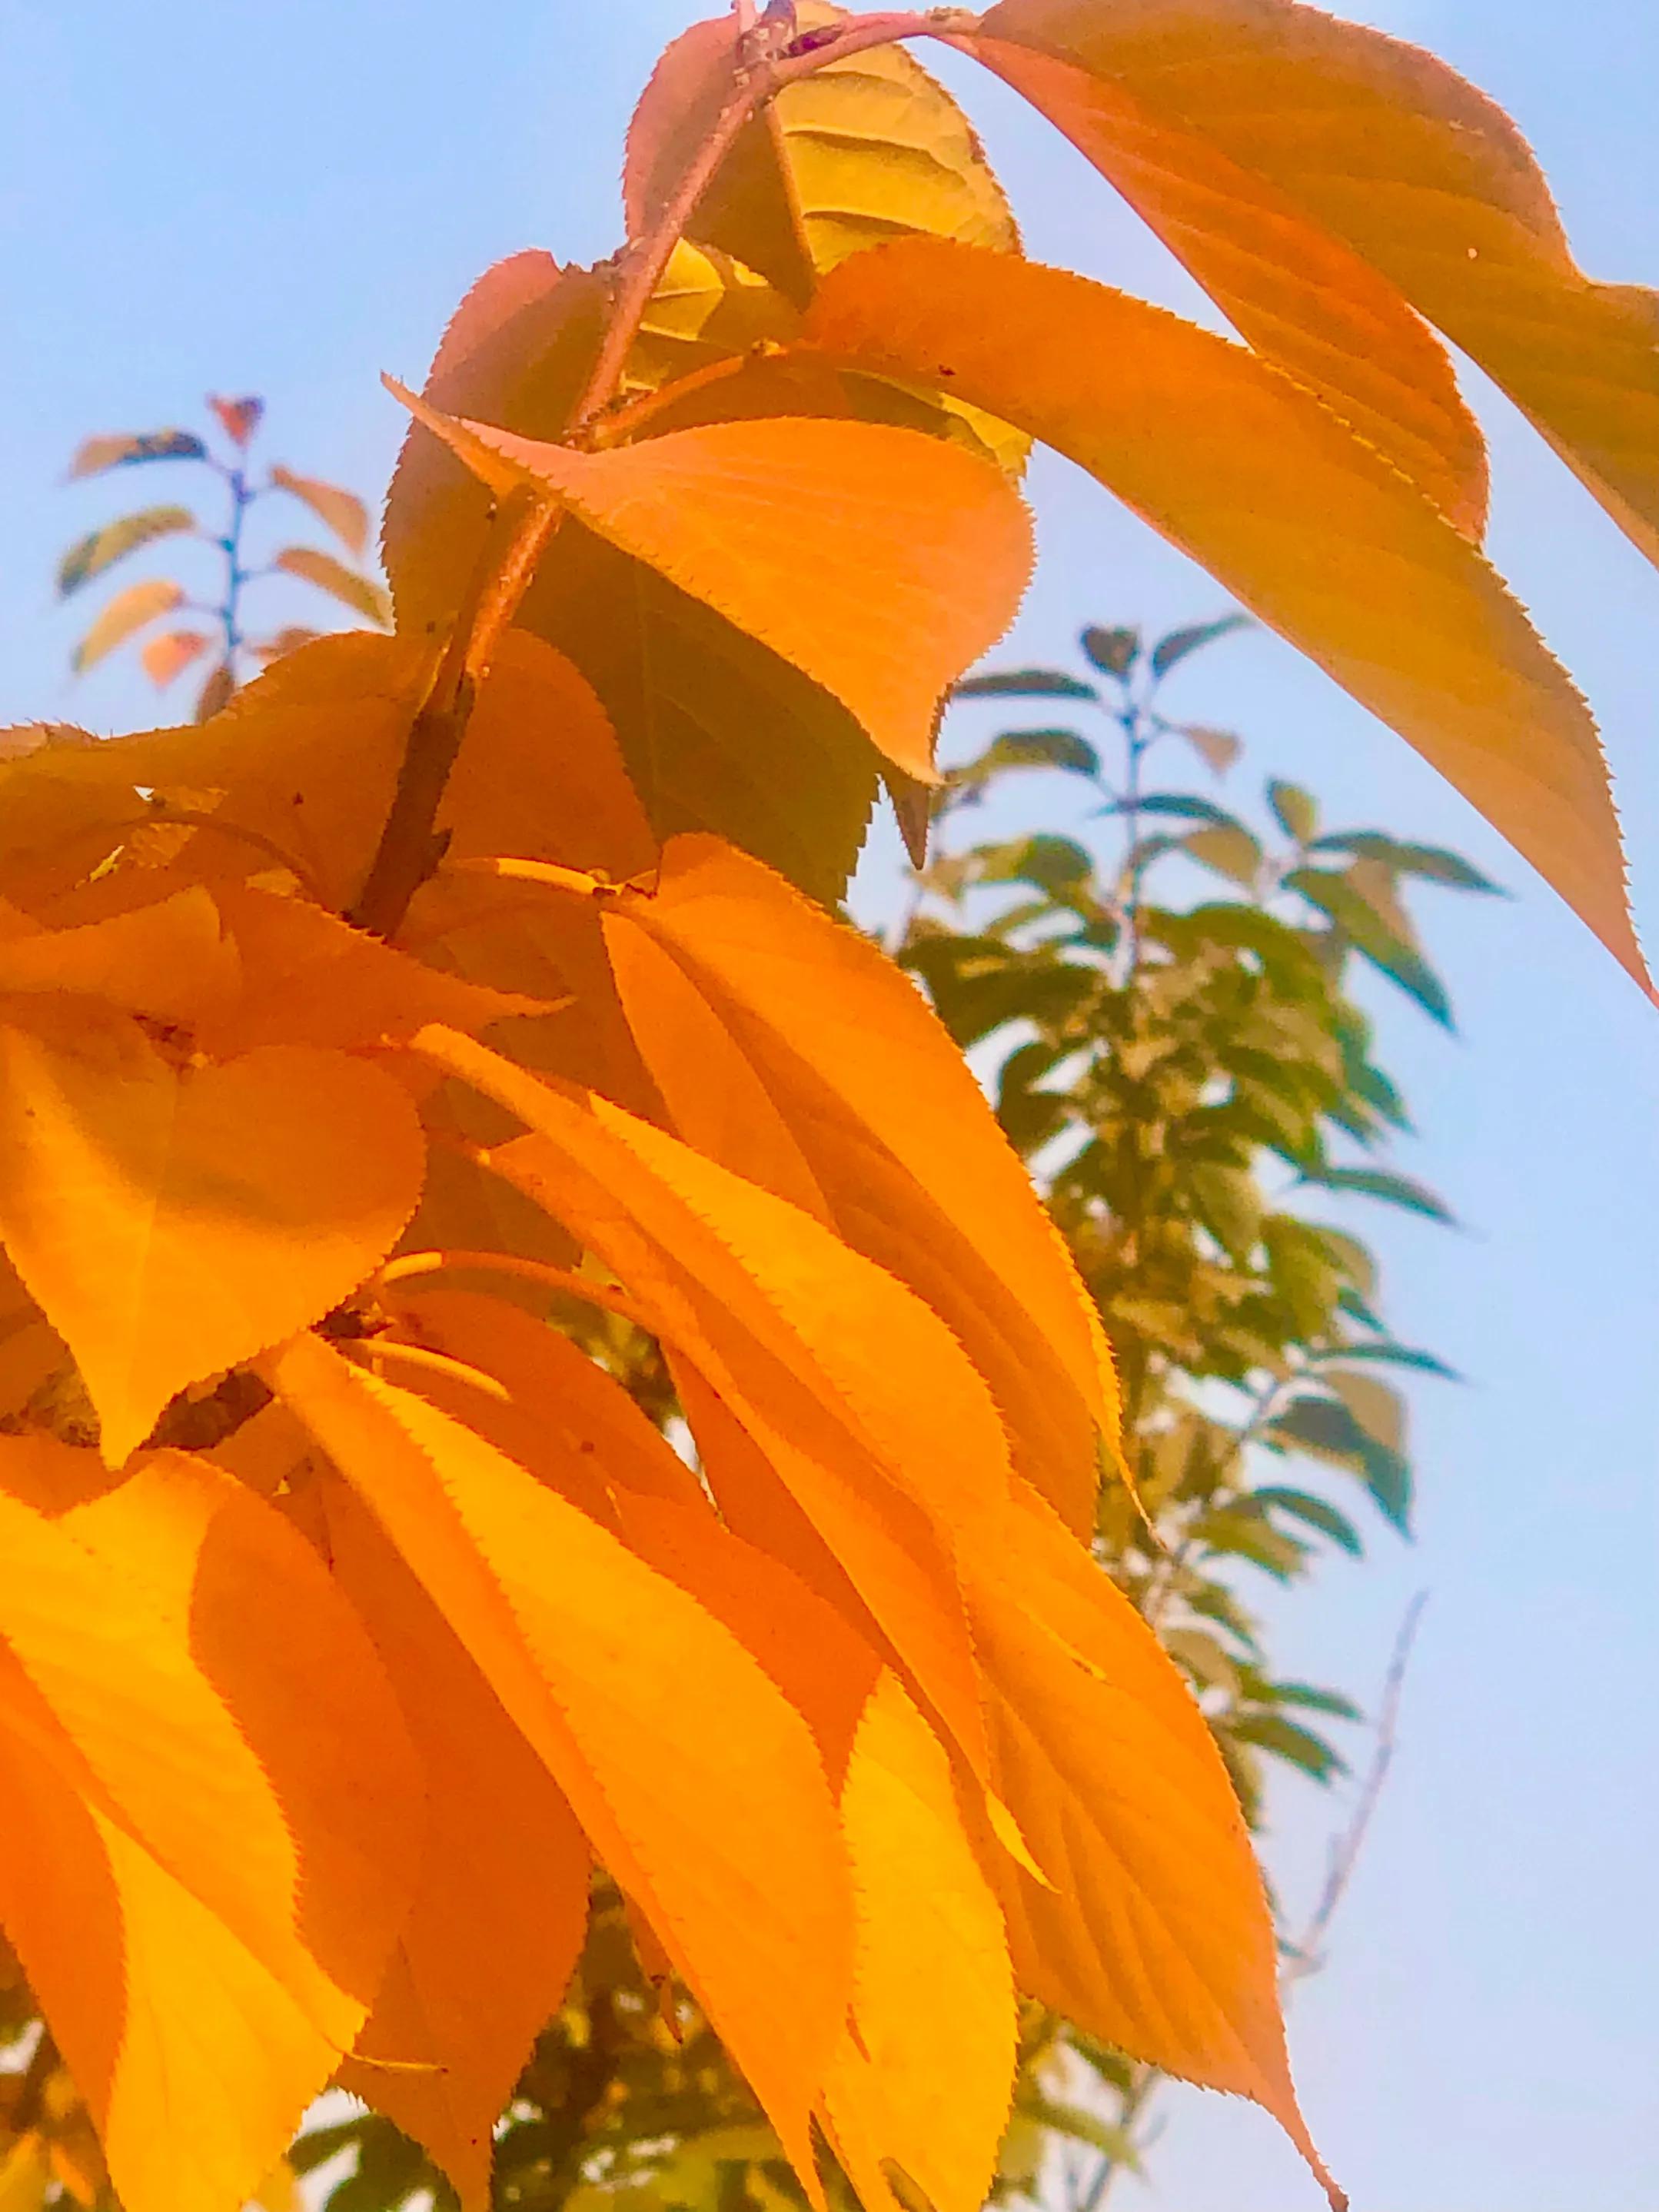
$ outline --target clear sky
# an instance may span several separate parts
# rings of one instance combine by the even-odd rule
[[[1444,1190],[1467,1226],[1455,1238],[1409,1221],[1367,1226],[1387,1255],[1389,1304],[1402,1334],[1438,1349],[1470,1379],[1416,1396],[1423,1533],[1413,1550],[1388,1541],[1283,1607],[1282,1646],[1295,1672],[1370,1689],[1413,1590],[1434,1594],[1409,1686],[1399,1763],[1322,1975],[1297,1995],[1291,2033],[1311,2124],[1362,2212],[1652,2212],[1659,2204],[1659,1917],[1654,1909],[1659,1531],[1654,1377],[1659,1337],[1659,1029],[1606,955],[1408,750],[1273,639],[1255,635],[1221,647],[1182,679],[1190,715],[1243,731],[1253,769],[1307,780],[1340,820],[1452,842],[1518,890],[1516,902],[1418,901],[1460,1012],[1455,1040],[1378,998],[1387,1044],[1422,1130],[1401,1162]],[[63,463],[82,434],[188,417],[205,388],[268,395],[276,459],[376,491],[402,429],[379,372],[419,380],[447,313],[484,264],[528,243],[587,259],[615,244],[620,140],[635,88],[696,0],[489,0],[468,9],[430,0],[0,0],[0,722],[39,714],[130,726],[152,708],[124,667],[69,688],[62,673],[75,628],[50,599],[54,556],[110,507],[97,487],[63,487]],[[1584,264],[1596,276],[1659,283],[1659,13],[1648,0],[1382,0],[1372,19],[1431,44],[1510,107],[1542,155]],[[1601,709],[1630,835],[1639,913],[1659,943],[1659,584],[1525,428],[1477,387],[1498,464],[1494,553]],[[1221,610],[1223,595],[1071,471],[1046,463],[1032,477],[1046,559],[1016,636],[1021,655],[1060,653],[1084,618],[1170,624]],[[1191,289],[1093,176],[990,84],[971,86],[975,112],[1018,203],[1030,250],[1190,308]],[[1148,2189],[1122,2192],[1127,2212],[1297,2212],[1310,2188],[1259,2115],[1183,2092]],[[1269,1854],[1285,1893],[1310,1900],[1340,1805],[1293,1781],[1278,1796]]]

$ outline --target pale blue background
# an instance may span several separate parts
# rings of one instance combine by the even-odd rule
[[[1322,1976],[1297,1996],[1292,2037],[1312,2125],[1364,2212],[1653,2212],[1658,2203],[1654,1684],[1659,1680],[1654,1380],[1659,1311],[1659,1029],[1607,957],[1414,757],[1273,639],[1235,641],[1183,678],[1182,705],[1248,734],[1255,769],[1306,777],[1341,817],[1455,842],[1520,889],[1518,902],[1419,902],[1462,1018],[1452,1042],[1379,996],[1390,1049],[1425,1133],[1404,1164],[1443,1187],[1469,1226],[1457,1239],[1404,1220],[1381,1230],[1397,1324],[1464,1369],[1471,1386],[1418,1394],[1423,1536],[1413,1553],[1390,1542],[1283,1608],[1285,1650],[1306,1674],[1373,1686],[1410,1591],[1432,1588],[1396,1772]],[[70,690],[61,673],[74,629],[49,596],[54,555],[109,506],[97,487],[61,488],[65,456],[86,432],[188,416],[205,386],[269,395],[276,457],[374,491],[401,431],[379,371],[418,380],[446,314],[488,261],[527,243],[588,258],[614,244],[619,144],[631,97],[657,48],[696,10],[687,0],[490,0],[469,7],[384,0],[0,0],[0,720],[46,714],[119,726],[151,712],[125,665]],[[1509,106],[1538,147],[1592,273],[1659,281],[1659,15],[1646,0],[1387,0],[1375,20],[1429,41]],[[1498,467],[1495,554],[1600,707],[1632,836],[1639,908],[1659,921],[1659,582],[1517,422],[1485,398]],[[1055,654],[1084,616],[1169,624],[1219,609],[1222,595],[1061,465],[1034,474],[1048,562],[1018,635],[1023,653]],[[1190,288],[1091,175],[987,82],[973,102],[1037,252],[1190,307]],[[1248,2109],[1183,2095],[1149,2191],[1124,2189],[1130,2212],[1295,2212],[1315,2197],[1268,2124]],[[1338,1806],[1292,1781],[1279,1796],[1271,1853],[1285,1891],[1310,1899]]]

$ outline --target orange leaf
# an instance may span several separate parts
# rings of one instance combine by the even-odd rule
[[[243,976],[236,947],[224,933],[219,908],[205,890],[195,886],[161,901],[77,928],[45,930],[0,945],[0,994],[15,994],[41,1005],[59,995],[88,1000],[163,1024],[193,1025],[225,1009],[240,988]],[[15,1018],[31,1019],[27,1007],[11,1010]]]
[[[297,475],[278,465],[270,470],[270,482],[305,503],[324,522],[360,561],[368,546],[368,511],[362,501],[350,492],[323,482]]]
[[[1306,385],[1413,480],[1465,534],[1478,540],[1485,526],[1487,492],[1486,454],[1479,427],[1459,392],[1450,360],[1391,284],[1276,187],[1182,126],[1176,116],[1144,106],[1115,75],[1098,74],[1013,41],[1013,30],[1032,10],[994,9],[992,20],[1012,36],[975,38],[973,53],[1051,119],[1172,248],[1255,349]],[[1118,21],[1090,6],[1086,20],[1095,25]],[[1081,25],[1084,5],[1071,11]]]
[[[384,1658],[430,1785],[428,1816],[413,1910],[373,2014],[338,2078],[428,2150],[469,2208],[488,2204],[493,2129],[541,2028],[559,2004],[582,1946],[592,1856],[568,1804],[429,1597],[346,1485],[330,1480],[322,1487],[333,1572]]]
[[[0,1529],[9,1570],[0,1601],[0,1751],[9,1817],[0,1853],[0,1912],[102,2135],[115,2187],[131,2212],[221,2212],[253,2193],[366,2016],[411,1893],[421,1811],[419,1787],[398,1715],[368,1638],[307,1547],[270,1508],[202,1460],[159,1454],[112,1486],[91,1455],[37,1438],[0,1447]],[[273,1632],[248,1632],[252,1589]],[[186,2130],[157,2125],[168,2111],[193,2115]]]
[[[956,1527],[994,1510],[1009,1481],[1006,1441],[983,1382],[933,1310],[807,1216],[597,1097],[579,1103],[462,1038],[435,1030],[416,1038],[416,1048],[518,1115],[534,1133],[489,1155],[493,1164],[582,1238],[646,1307],[663,1335],[696,1364],[756,1443],[836,1556],[976,1771],[985,1769],[984,1727],[952,1558]]]
[[[932,241],[907,241],[859,257],[826,278],[806,326],[816,343],[900,374],[942,377],[952,392],[1026,428],[1079,463],[1409,740],[1476,805],[1581,915],[1639,982],[1646,980],[1624,900],[1622,852],[1595,726],[1581,699],[1486,562],[1400,474],[1306,392],[1243,349],[1091,281],[1003,256]]]
[[[989,2193],[1012,2094],[1016,2051],[1015,1992],[1002,1912],[961,1826],[949,1759],[894,1674],[884,1671],[864,1711],[840,1800],[860,1912],[852,2030],[843,2034],[826,2099],[830,2133],[867,2209],[896,2203],[879,2161],[891,2158],[935,2212],[978,2212]]]
[[[74,652],[71,665],[76,673],[84,673],[146,623],[179,606],[185,596],[181,587],[167,580],[151,580],[127,587],[111,599],[100,613]]]
[[[996,1541],[964,1559],[975,1638],[986,1674],[1000,1788],[1052,1887],[1042,1886],[1003,1856],[989,1856],[1008,1920],[1019,1985],[1104,2040],[1179,2077],[1250,2096],[1275,2115],[1323,2179],[1291,2086],[1279,2006],[1273,1932],[1249,1838],[1215,1741],[1175,1666],[1127,1597],[1031,1492],[1019,1489]]]
[[[810,2192],[817,2191],[806,2120],[850,1991],[851,1908],[845,1864],[822,1766],[806,1725],[727,1630],[596,1522],[422,1398],[354,1370],[315,1338],[298,1339],[268,1364],[271,1379],[372,1509],[568,1796],[607,1867],[641,1908],[750,2082]]]
[[[446,330],[423,393],[434,407],[508,423],[529,436],[562,436],[601,341],[611,299],[604,272],[562,268],[545,252],[529,250],[497,263],[471,287]],[[417,421],[411,423],[388,494],[384,532],[385,561],[402,630],[416,634],[448,624],[483,544],[491,507],[489,495],[442,442]]]
[[[296,577],[330,594],[378,628],[391,629],[392,617],[390,599],[380,586],[325,553],[310,547],[289,547],[275,555],[270,566]]]
[[[1516,127],[1495,104],[1422,49],[1290,0],[1135,0],[1103,9],[1090,0],[1005,0],[985,18],[986,33],[1069,57],[1109,82],[1142,112],[1166,155],[1195,138],[1249,173],[1364,258],[1507,391],[1650,560],[1659,556],[1659,295],[1636,287],[1592,283],[1575,264],[1543,175]]]
[[[991,1387],[1012,1433],[1017,1463],[1077,1528],[1091,1526],[1097,1480],[1097,1436],[1115,1438],[1117,1395],[1098,1321],[1066,1253],[956,1047],[903,975],[869,941],[815,908],[758,863],[708,837],[672,841],[654,895],[608,901],[604,927],[619,989],[643,1054],[684,1137],[699,1150],[823,1218],[853,1246],[906,1282],[948,1322]]]
[[[263,398],[254,396],[229,399],[210,394],[207,402],[226,434],[238,448],[246,448],[262,418],[265,404]]]
[[[186,629],[167,632],[146,643],[139,656],[145,672],[159,690],[167,687],[205,651],[212,641],[207,634]]]
[[[529,481],[558,499],[595,532],[797,667],[856,717],[878,748],[909,773],[930,781],[939,703],[948,687],[1008,626],[1028,581],[1033,554],[1029,520],[1018,495],[994,466],[934,439],[872,423],[804,420],[717,423],[605,452],[584,453],[447,416],[400,392],[411,410],[499,494]]]
[[[305,1047],[265,1046],[222,1066],[179,1069],[126,1017],[0,1030],[0,1236],[22,1280],[76,1356],[101,1423],[103,1454],[116,1466],[142,1443],[168,1401],[183,1388],[252,1357],[347,1297],[392,1247],[418,1200],[425,1152],[413,1104],[392,1075],[357,1060]]]

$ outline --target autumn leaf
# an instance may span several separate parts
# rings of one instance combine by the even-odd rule
[[[390,599],[378,584],[324,552],[309,547],[289,547],[273,556],[271,567],[298,578],[330,594],[377,628],[389,629],[392,621]]]
[[[206,459],[206,448],[198,435],[182,429],[172,428],[149,433],[99,434],[85,440],[76,450],[68,472],[72,479],[99,474],[113,468],[160,460]]]
[[[246,448],[263,417],[265,404],[262,398],[253,396],[230,399],[210,394],[207,403],[226,434],[238,449]]]
[[[682,1133],[696,1148],[817,1214],[852,1245],[908,1283],[949,1322],[992,1388],[1013,1434],[1018,1464],[1075,1527],[1091,1522],[1101,1438],[1115,1433],[1116,1392],[1098,1324],[1058,1238],[955,1048],[902,974],[865,939],[818,912],[754,861],[707,838],[682,838],[669,845],[653,894],[609,902],[603,926],[618,986],[644,1057]]]
[[[0,1522],[13,1572],[0,1607],[0,1748],[9,1815],[0,1860],[0,1909],[101,2132],[114,2185],[133,2212],[216,2212],[252,2195],[277,2160],[300,2114],[362,2025],[410,1893],[422,1810],[420,1787],[396,1709],[368,1638],[307,1547],[270,1507],[199,1459],[158,1454],[112,1485],[92,1455],[40,1438],[7,1441],[0,1453]],[[281,1638],[247,1633],[250,1589],[282,1624]],[[213,2115],[213,2125],[161,2129],[155,2117],[167,2110]]]
[[[164,633],[149,641],[141,649],[140,659],[145,672],[158,689],[164,689],[205,652],[213,641],[204,633],[183,629]]]
[[[1206,137],[1182,129],[1178,112],[1143,105],[1115,71],[1079,67],[1016,40],[1038,11],[1015,4],[993,9],[971,51],[1051,119],[1176,252],[1259,354],[1293,374],[1407,473],[1464,533],[1479,541],[1486,522],[1488,478],[1484,442],[1445,353],[1398,293],[1369,264],[1257,173],[1230,159]],[[1071,20],[1091,30],[1106,19],[1080,0]],[[1052,9],[1040,16],[1042,44],[1053,39]],[[1079,46],[1064,51],[1093,52],[1084,30]]]
[[[425,1151],[413,1105],[392,1077],[364,1061],[305,1046],[261,1046],[222,1065],[179,1068],[129,1016],[48,1021],[44,1012],[24,1029],[11,1017],[0,1038],[0,1237],[25,1284],[76,1356],[102,1425],[102,1452],[116,1466],[141,1443],[175,1393],[264,1349],[344,1299],[393,1245],[419,1198]]]
[[[817,274],[898,229],[924,231],[1005,251],[1018,247],[1018,232],[1003,192],[957,104],[902,47],[893,44],[838,61],[802,82],[785,87],[745,128],[692,218],[692,236],[757,270],[799,305],[810,298]],[[659,217],[730,94],[737,66],[736,25],[729,15],[692,26],[663,55],[630,125],[623,191],[629,235],[641,236]],[[843,10],[799,0],[795,18],[802,33],[847,20]]]
[[[290,494],[311,509],[360,561],[368,546],[368,520],[366,507],[356,495],[338,487],[295,473],[281,465],[271,467],[270,483]]]
[[[850,1897],[832,1803],[807,1726],[728,1631],[586,1516],[420,1397],[354,1370],[314,1339],[302,1339],[270,1364],[271,1378],[371,1508],[557,1781],[598,1848],[720,2027],[811,2192],[817,2189],[806,2118],[851,1984]]]
[[[143,510],[107,525],[87,535],[70,548],[59,564],[57,579],[58,595],[65,599],[135,550],[166,537],[195,530],[197,518],[186,508],[175,505],[162,505]]]
[[[406,1724],[428,1781],[428,1815],[414,1904],[387,1978],[340,2078],[421,2142],[446,2172],[467,2207],[488,2203],[493,2129],[538,2031],[559,2002],[582,1945],[592,1856],[569,1806],[447,1623],[368,1512],[341,1481],[319,1485],[332,1571],[391,1672]]]
[[[1071,59],[1134,104],[1152,131],[1157,156],[1180,169],[1183,141],[1235,166],[1364,260],[1504,389],[1650,559],[1659,558],[1659,301],[1642,287],[1592,283],[1577,267],[1542,173],[1519,132],[1498,106],[1423,49],[1289,0],[1143,0],[1105,9],[1082,0],[1002,0],[984,20],[985,33]],[[1279,262],[1274,232],[1266,226],[1250,233],[1251,252]],[[1187,241],[1164,230],[1185,258]]]
[[[856,716],[880,751],[907,772],[929,780],[939,703],[951,683],[1001,635],[1022,597],[1032,559],[1029,523],[1018,496],[994,469],[950,447],[873,424],[796,422],[720,424],[592,454],[441,416],[407,393],[404,402],[498,494],[529,482],[559,501],[610,544],[644,563],[802,671]],[[810,597],[795,588],[804,570],[813,578]]]
[[[1646,976],[1626,907],[1622,851],[1595,728],[1581,698],[1480,556],[1389,465],[1306,392],[1242,349],[1086,278],[961,247],[910,240],[860,257],[827,279],[806,324],[809,338],[833,353],[938,376],[1075,459],[1416,746],[1547,878],[1644,988]]]
[[[119,593],[104,607],[74,652],[71,665],[76,673],[86,672],[144,624],[183,604],[184,595],[181,586],[165,580],[153,580],[133,586]]]

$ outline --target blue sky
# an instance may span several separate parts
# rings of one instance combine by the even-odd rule
[[[1407,1221],[1374,1226],[1400,1330],[1444,1353],[1470,1380],[1416,1396],[1423,1533],[1282,1606],[1282,1646],[1295,1671],[1369,1690],[1413,1590],[1433,1593],[1407,1694],[1399,1764],[1322,1974],[1297,1995],[1291,2032],[1310,2120],[1365,2212],[1650,2212],[1659,2202],[1659,1919],[1651,1908],[1659,1633],[1659,1490],[1652,1382],[1659,1319],[1659,1029],[1607,957],[1427,769],[1273,638],[1231,640],[1179,678],[1188,714],[1244,732],[1253,783],[1270,771],[1309,781],[1337,819],[1455,843],[1518,891],[1513,904],[1422,897],[1419,911],[1460,1012],[1452,1040],[1378,997],[1387,1044],[1423,1132],[1401,1162],[1444,1190],[1467,1226],[1455,1238]],[[238,0],[0,0],[0,295],[7,308],[0,453],[0,721],[44,714],[120,727],[151,714],[137,678],[118,665],[71,690],[62,674],[75,629],[50,598],[55,554],[106,509],[97,487],[63,487],[65,457],[88,431],[187,418],[206,388],[268,395],[273,458],[376,491],[402,428],[379,372],[418,380],[453,303],[487,262],[528,243],[585,259],[614,245],[621,137],[632,97],[658,47],[698,10],[684,0],[501,0],[465,10],[425,0],[290,0],[276,10]],[[1534,0],[1404,0],[1372,18],[1432,45],[1510,107],[1541,154],[1584,264],[1596,276],[1659,281],[1659,15],[1644,0],[1582,0],[1569,19]],[[1601,710],[1630,836],[1639,916],[1659,939],[1659,580],[1477,379],[1498,465],[1494,553]],[[1060,463],[1033,474],[1045,560],[1012,649],[1054,656],[1085,618],[1170,625],[1221,610],[1218,591]],[[1030,249],[1191,310],[1188,283],[1077,161],[989,83],[971,86],[974,110],[1018,204]],[[1125,2189],[1129,2212],[1296,2212],[1311,2195],[1268,2124],[1247,2109],[1181,2092],[1148,2189]],[[1292,1782],[1278,1797],[1269,1853],[1285,1893],[1310,1899],[1340,1805]]]

